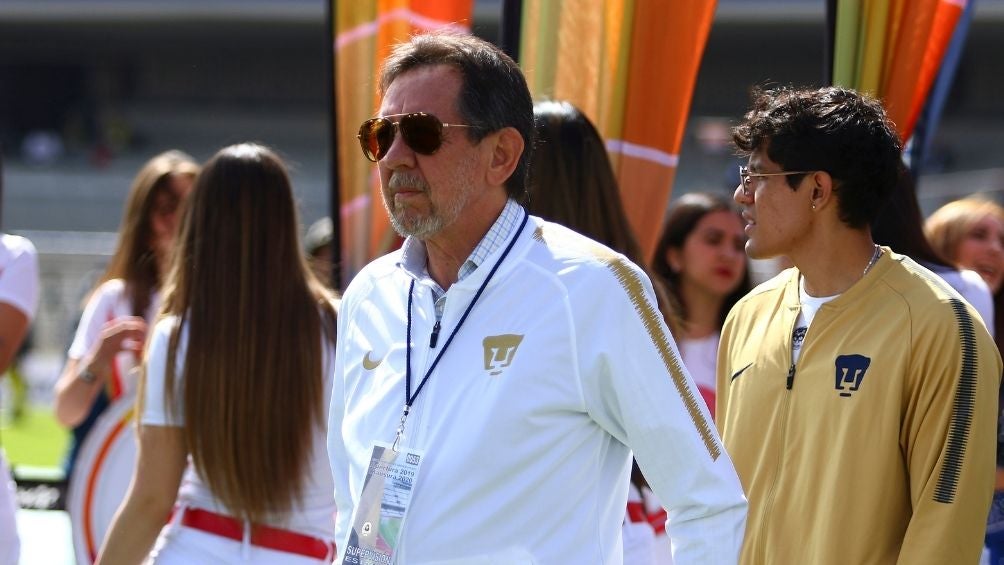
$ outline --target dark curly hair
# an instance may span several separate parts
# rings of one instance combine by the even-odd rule
[[[820,170],[829,173],[835,181],[839,218],[854,229],[868,226],[889,197],[901,173],[901,143],[880,102],[850,89],[835,87],[815,89],[797,89],[790,87],[767,89],[755,87],[751,93],[752,108],[732,131],[733,140],[742,154],[748,155],[759,149],[765,149],[768,157],[786,170]],[[805,175],[786,176],[789,187],[796,188]]]

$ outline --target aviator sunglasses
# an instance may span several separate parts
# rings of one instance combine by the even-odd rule
[[[369,119],[362,123],[357,134],[363,153],[368,160],[376,162],[382,159],[390,149],[397,131],[401,133],[404,142],[417,153],[424,155],[434,154],[443,144],[443,129],[449,127],[460,127],[482,129],[480,126],[444,123],[435,116],[422,112],[395,114]],[[397,122],[388,118],[400,118]]]

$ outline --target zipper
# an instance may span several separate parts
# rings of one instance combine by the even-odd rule
[[[776,470],[774,479],[768,492],[764,506],[760,514],[760,533],[758,541],[756,555],[758,555],[757,563],[766,563],[766,534],[768,517],[773,504],[779,478],[782,473],[783,461],[783,452],[786,436],[787,420],[791,398],[791,391],[795,374],[795,364],[791,363],[786,380],[786,390],[781,409],[781,420],[779,426],[779,433],[780,439],[776,459]]]
[[[433,327],[430,337],[429,347],[432,349],[436,348],[441,327],[440,321],[438,319]]]
[[[764,506],[760,513],[760,522],[759,535],[755,554],[757,558],[754,562],[761,563],[766,563],[766,537],[768,517],[772,508],[780,477],[783,470],[783,452],[786,442],[787,421],[790,407],[793,384],[796,374],[796,365],[793,359],[793,353],[792,336],[798,320],[797,312],[791,322],[787,335],[787,358],[791,362],[786,376],[784,397],[782,402],[778,434],[779,438],[776,459],[776,471],[771,485],[768,491]],[[806,342],[804,336],[801,353],[804,353]]]

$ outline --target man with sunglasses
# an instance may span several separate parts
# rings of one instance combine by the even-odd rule
[[[732,308],[722,331],[718,365],[717,424],[750,500],[750,517],[740,562],[746,564],[789,563],[835,564],[852,563],[977,563],[994,482],[996,402],[1002,367],[997,349],[975,310],[937,276],[907,257],[873,243],[869,226],[891,192],[901,171],[899,138],[879,102],[845,88],[801,89],[754,90],[753,107],[732,134],[737,147],[750,157],[734,196],[745,210],[748,255],[759,259],[785,255],[794,266],[754,290]]]
[[[735,563],[742,537],[746,503],[732,465],[657,310],[651,285],[641,269],[604,247],[562,227],[528,215],[518,202],[525,197],[526,165],[534,134],[532,103],[525,79],[514,62],[491,44],[469,36],[430,33],[397,47],[386,61],[381,82],[383,100],[377,116],[361,125],[358,137],[365,157],[378,164],[385,206],[397,231],[407,237],[401,250],[370,263],[351,283],[342,300],[329,428],[329,454],[336,483],[338,557],[345,563],[621,563],[621,535],[632,450],[656,493],[667,505],[677,564]]]

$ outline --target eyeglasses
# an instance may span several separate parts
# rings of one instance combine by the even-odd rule
[[[752,178],[776,176],[787,176],[799,174],[809,174],[816,171],[787,171],[768,173],[762,173],[750,172],[746,166],[740,166],[739,169],[741,184],[744,196],[749,197],[751,194]]]
[[[360,127],[357,136],[365,157],[372,162],[378,162],[386,155],[392,144],[397,131],[401,134],[406,145],[419,154],[426,155],[434,154],[443,144],[443,129],[449,127],[458,127],[484,129],[480,126],[444,123],[435,116],[422,112],[414,113],[396,114],[368,119]],[[388,118],[400,117],[397,122]]]

